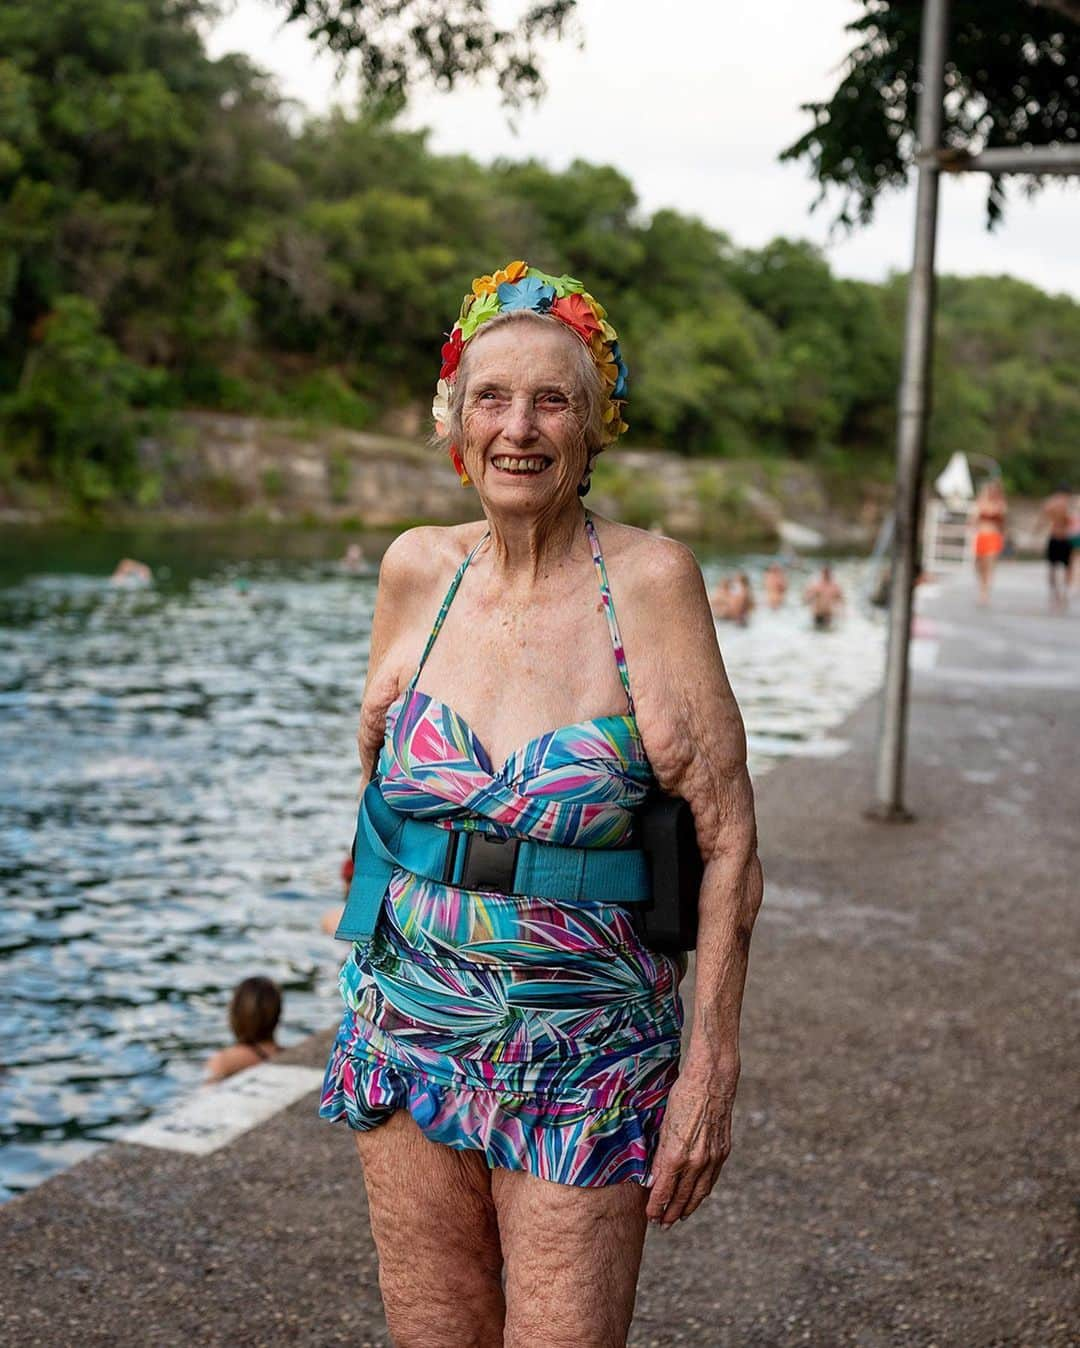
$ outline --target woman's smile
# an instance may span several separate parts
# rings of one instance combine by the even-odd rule
[[[538,476],[552,465],[553,459],[545,455],[516,455],[500,453],[491,456],[490,462],[495,469],[514,476]]]

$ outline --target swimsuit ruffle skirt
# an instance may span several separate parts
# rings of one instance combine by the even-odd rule
[[[371,940],[355,943],[339,979],[346,1010],[327,1068],[319,1114],[366,1131],[406,1108],[428,1139],[458,1149],[480,1150],[490,1166],[525,1171],[549,1180],[582,1187],[646,1180],[668,1097],[678,1071],[682,1017],[677,960],[651,952],[638,940],[626,907],[576,899],[564,902],[472,891],[427,880],[395,869]],[[631,837],[633,814],[654,781],[634,717],[628,674],[595,527],[586,523],[629,712],[565,726],[521,745],[498,769],[460,714],[414,687],[471,557],[461,566],[443,603],[415,676],[388,712],[378,771],[384,800],[395,810],[442,825],[581,847],[614,847]]]

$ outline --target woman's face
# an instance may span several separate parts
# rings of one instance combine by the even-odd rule
[[[555,512],[576,494],[588,464],[581,428],[581,410],[578,388],[581,366],[578,338],[555,322],[545,324],[522,322],[503,325],[489,333],[479,332],[472,342],[465,374],[467,382],[462,411],[464,465],[485,506],[518,514]]]

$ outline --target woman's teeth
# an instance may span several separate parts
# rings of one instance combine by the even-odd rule
[[[521,474],[537,473],[543,471],[551,461],[543,457],[531,457],[525,458],[506,456],[494,456],[491,461],[495,467],[504,471]]]

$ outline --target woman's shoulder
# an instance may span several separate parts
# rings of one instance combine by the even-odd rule
[[[668,590],[672,587],[697,586],[701,584],[701,571],[693,551],[683,543],[667,536],[600,517],[595,517],[607,566],[618,575],[612,577],[613,584],[621,580],[621,588],[648,594]]]
[[[406,584],[410,587],[439,578],[446,572],[455,570],[484,535],[486,524],[480,521],[454,526],[420,526],[412,528],[399,535],[387,548],[380,563],[380,582],[391,585]]]
[[[205,1074],[210,1081],[222,1080],[242,1070],[257,1065],[260,1060],[254,1049],[245,1044],[234,1044],[215,1052],[207,1062]]]

